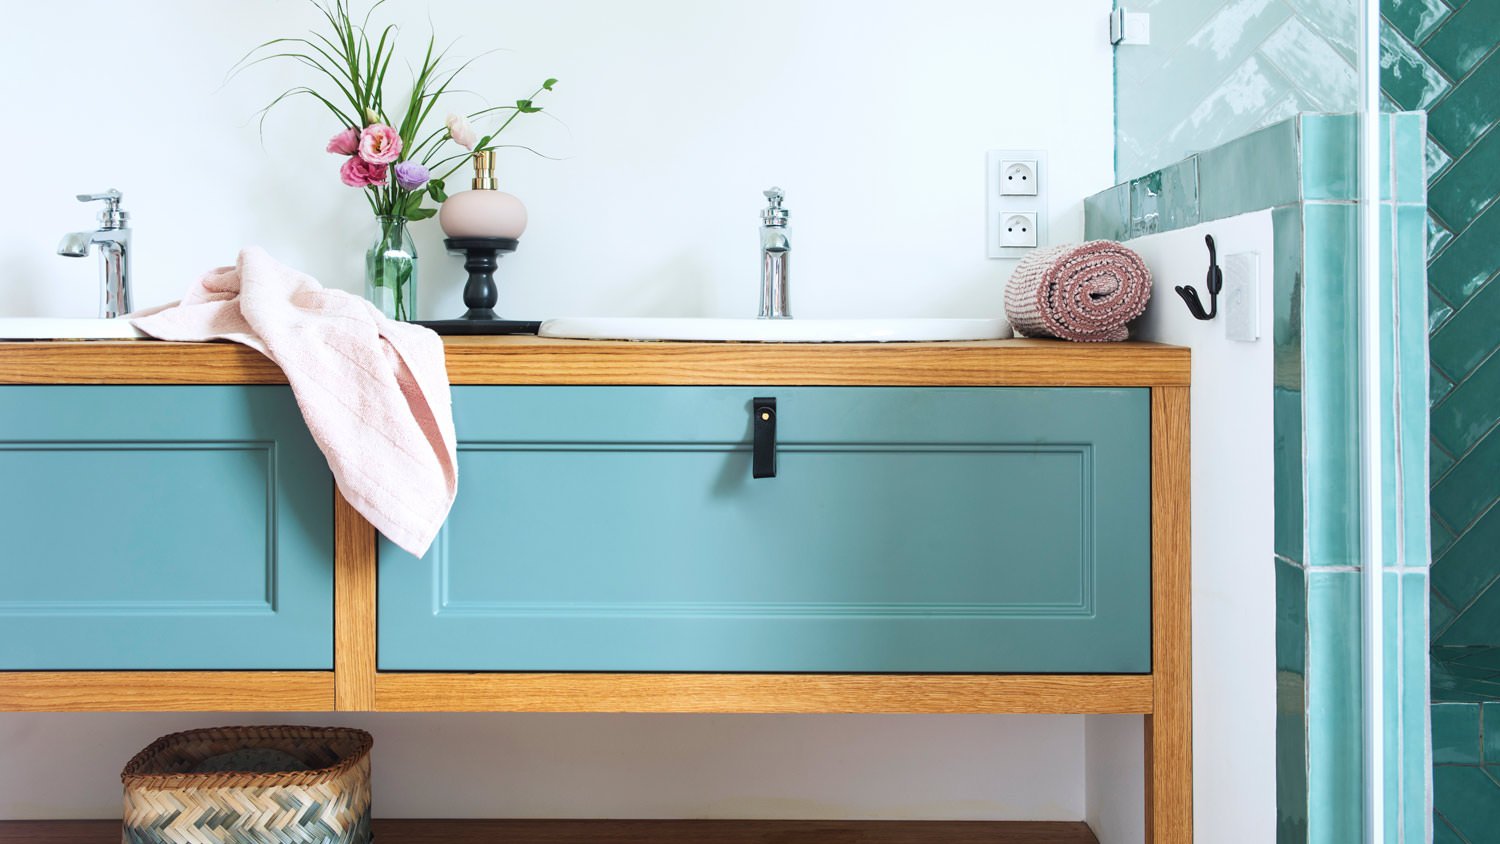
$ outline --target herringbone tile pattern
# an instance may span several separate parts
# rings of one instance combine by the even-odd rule
[[[1384,0],[1387,49],[1382,61],[1384,93],[1396,108],[1428,108],[1430,349],[1432,368],[1432,474],[1434,642],[1444,645],[1500,645],[1500,587],[1500,528],[1500,354],[1500,285],[1493,282],[1500,270],[1500,104],[1500,0]]]

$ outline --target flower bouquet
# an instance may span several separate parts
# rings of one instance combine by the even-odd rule
[[[433,216],[437,210],[422,203],[445,201],[444,180],[469,161],[475,152],[500,148],[494,141],[518,116],[542,111],[533,100],[558,82],[547,78],[529,97],[465,114],[449,113],[440,128],[426,128],[440,100],[453,91],[453,83],[475,59],[452,65],[448,49],[437,49],[435,33],[429,36],[421,63],[414,67],[410,91],[389,101],[401,110],[387,109],[387,75],[400,32],[394,24],[372,27],[371,16],[385,0],[377,0],[359,21],[352,17],[348,0],[309,0],[329,23],[328,31],[310,31],[306,36],[278,38],[257,46],[236,66],[235,71],[269,60],[293,61],[312,70],[317,78],[315,84],[295,87],[280,94],[261,111],[261,121],[277,104],[296,96],[310,97],[321,103],[342,127],[327,143],[326,151],[344,158],[338,172],[343,184],[362,190],[379,225],[378,238],[366,254],[366,296],[389,317],[404,320],[415,319],[416,253],[406,224]],[[481,136],[470,121],[498,121],[497,127]]]

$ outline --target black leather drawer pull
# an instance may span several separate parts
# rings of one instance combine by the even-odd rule
[[[753,414],[753,449],[752,478],[774,478],[777,472],[776,413],[776,398],[754,398],[752,402]]]

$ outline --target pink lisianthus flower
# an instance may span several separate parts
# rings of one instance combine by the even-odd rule
[[[465,148],[472,150],[478,142],[478,137],[471,125],[463,116],[456,114],[450,114],[446,117],[445,124],[448,129],[450,138],[456,143]]]
[[[360,132],[358,128],[350,127],[332,137],[325,148],[327,152],[346,156],[353,155],[359,150]]]
[[[387,180],[387,166],[383,164],[372,164],[357,156],[350,156],[341,167],[340,174],[343,183],[352,187],[362,188],[377,185],[385,185]]]
[[[360,135],[358,147],[359,157],[371,165],[389,165],[399,158],[402,148],[402,142],[400,136],[394,128],[384,124],[375,124],[366,127]]]

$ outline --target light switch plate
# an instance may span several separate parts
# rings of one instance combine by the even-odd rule
[[[1221,265],[1224,283],[1221,298],[1227,339],[1242,342],[1256,342],[1259,338],[1259,253],[1240,253],[1224,257]]]

